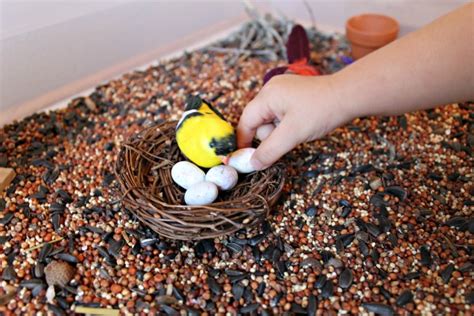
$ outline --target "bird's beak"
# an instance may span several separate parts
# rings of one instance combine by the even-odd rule
[[[221,160],[224,165],[227,165],[229,160],[229,156],[218,156],[220,160]]]

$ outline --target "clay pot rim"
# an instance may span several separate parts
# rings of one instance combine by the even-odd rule
[[[347,20],[346,25],[346,31],[349,41],[367,47],[374,47],[383,45],[387,38],[396,37],[399,31],[399,24],[397,20],[391,17],[382,14],[372,13],[366,13],[353,16]],[[391,26],[383,29],[361,30],[360,28],[354,27],[353,22],[358,19],[375,18],[383,19],[391,23]],[[380,41],[380,44],[376,43]]]

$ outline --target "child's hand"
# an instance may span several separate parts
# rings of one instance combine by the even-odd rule
[[[368,55],[335,74],[329,76],[309,77],[290,75],[278,75],[270,80],[244,110],[238,126],[237,137],[239,147],[249,146],[258,128],[269,123],[280,123],[260,145],[254,154],[252,162],[256,169],[262,169],[269,166],[297,145],[303,142],[313,140],[324,135],[336,127],[355,117],[373,115],[392,115],[432,107],[438,105],[474,99],[474,62],[474,52],[472,41],[466,40],[473,37],[472,18],[474,3],[470,3],[438,19],[429,25],[398,40]]]
[[[239,147],[249,147],[258,128],[265,124],[278,122],[277,126],[264,141],[258,147],[252,158],[252,164],[257,169],[263,169],[271,165],[286,153],[301,143],[319,138],[350,119],[351,117],[347,110],[342,109],[333,90],[332,86],[334,81],[332,76],[310,77],[291,75],[280,75],[274,77],[266,84],[255,98],[247,105],[242,114],[237,130],[237,138]]]

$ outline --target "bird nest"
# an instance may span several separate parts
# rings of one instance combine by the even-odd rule
[[[275,165],[262,171],[239,176],[239,182],[233,189],[227,192],[220,192],[218,198],[214,203],[203,206],[189,206],[184,203],[184,190],[174,183],[171,177],[171,170],[174,164],[185,159],[179,149],[175,140],[175,129],[177,122],[173,121],[147,128],[131,138],[121,146],[116,164],[115,171],[121,187],[123,205],[133,213],[146,225],[160,235],[173,239],[186,240],[197,240],[217,237],[230,234],[243,228],[254,226],[267,217],[270,211],[270,207],[276,202],[283,188],[284,182],[283,169],[281,165]]]

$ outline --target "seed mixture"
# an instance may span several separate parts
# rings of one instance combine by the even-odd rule
[[[473,175],[474,103],[455,104],[395,117],[359,118],[319,140],[302,145],[284,157],[287,179],[283,195],[270,216],[261,226],[240,231],[228,237],[196,242],[176,242],[159,236],[143,225],[121,205],[118,184],[112,171],[120,143],[145,127],[179,117],[189,94],[198,92],[213,103],[235,125],[243,108],[258,92],[265,72],[282,62],[269,60],[266,54],[229,54],[231,40],[218,43],[223,50],[204,48],[158,64],[143,71],[135,71],[97,87],[94,93],[71,101],[67,108],[34,115],[0,129],[0,166],[13,168],[17,174],[12,184],[0,196],[0,312],[5,315],[43,313],[66,316],[78,307],[118,309],[122,314],[205,315],[262,315],[407,314],[473,314],[474,188]],[[323,73],[335,72],[349,62],[346,41],[339,35],[324,35],[311,29],[312,62]]]

